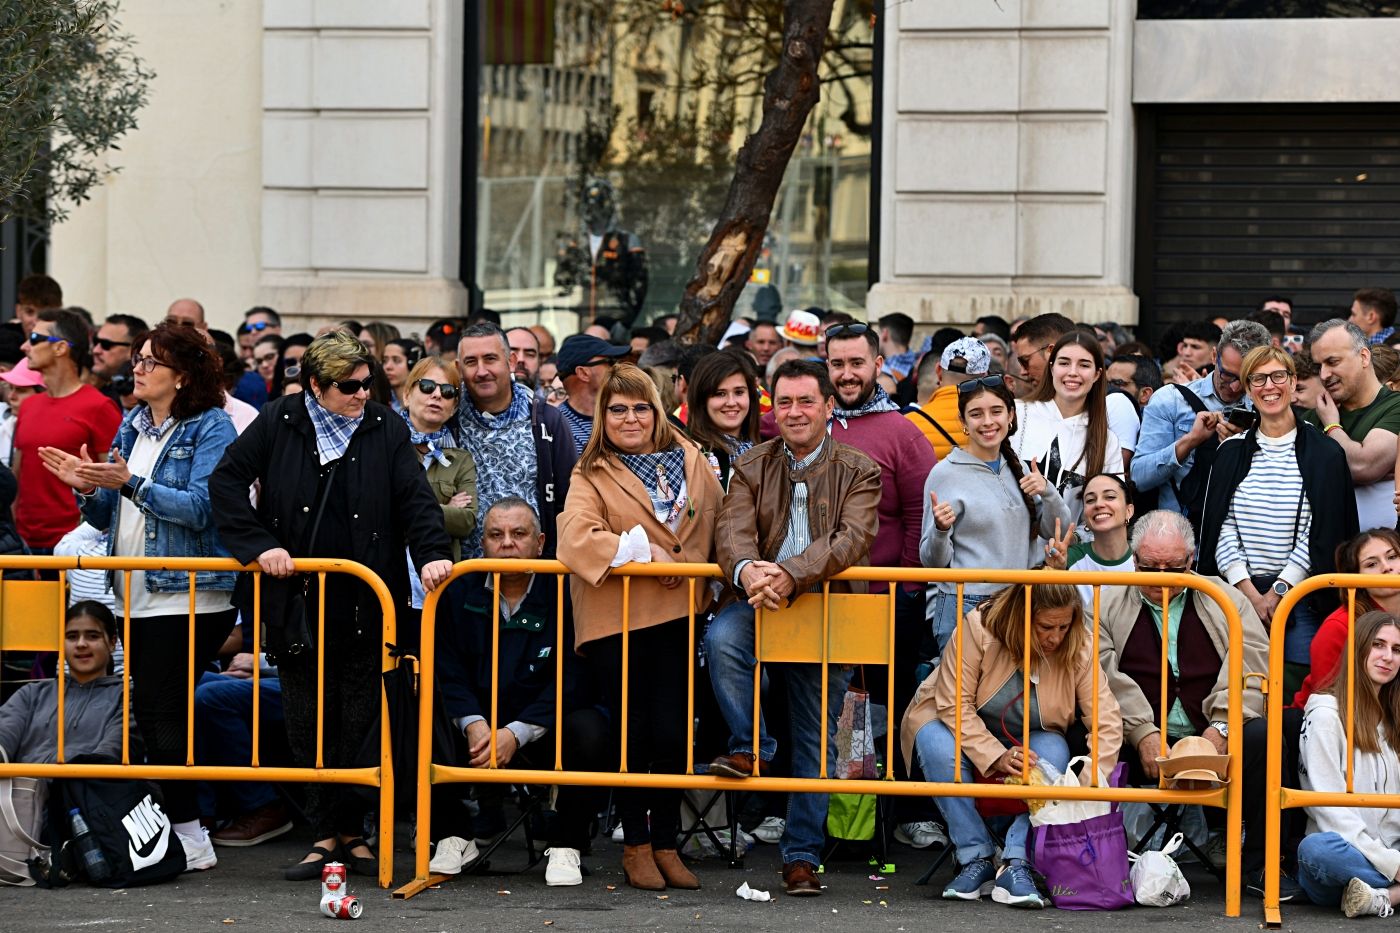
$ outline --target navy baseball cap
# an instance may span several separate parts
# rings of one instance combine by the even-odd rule
[[[595,336],[583,334],[575,334],[565,339],[556,353],[557,374],[561,377],[572,375],[581,367],[599,356],[612,361],[632,353],[630,347],[613,344]]]

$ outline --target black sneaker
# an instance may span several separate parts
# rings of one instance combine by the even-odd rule
[[[1303,890],[1297,882],[1286,872],[1281,872],[1279,882],[1279,899],[1280,903],[1288,902],[1296,899],[1306,900]],[[1249,874],[1246,889],[1250,895],[1263,899],[1265,892],[1264,870],[1260,869],[1256,872]]]

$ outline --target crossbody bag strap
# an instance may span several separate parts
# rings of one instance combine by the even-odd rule
[[[921,408],[916,407],[911,410],[927,420],[955,449],[961,447],[958,443],[944,427],[935,419]]]

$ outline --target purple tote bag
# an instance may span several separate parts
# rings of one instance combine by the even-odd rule
[[[1045,877],[1054,907],[1070,910],[1116,910],[1135,904],[1122,813],[1116,809],[1110,813],[1072,824],[1032,827],[1032,862],[1035,869]]]

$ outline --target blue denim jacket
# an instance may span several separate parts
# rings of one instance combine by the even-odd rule
[[[231,420],[222,409],[212,409],[178,423],[158,456],[150,477],[142,477],[132,502],[146,514],[145,557],[231,557],[219,538],[212,516],[207,480],[237,434]],[[99,530],[109,531],[109,556],[117,540],[121,498],[118,490],[100,489],[80,501],[84,519]],[[147,590],[154,593],[188,592],[187,571],[161,570],[146,572]],[[233,590],[236,578],[235,572],[197,572],[194,585],[205,590]],[[114,439],[113,449],[128,458],[139,433],[132,424],[135,408],[125,418]]]
[[[1196,416],[1195,411],[1174,386],[1165,386],[1155,392],[1142,412],[1141,429],[1130,467],[1131,477],[1140,490],[1148,490],[1160,487],[1159,508],[1182,511],[1171,485],[1183,482],[1194,464],[1194,451],[1182,462],[1178,462],[1174,448],[1177,441],[1190,431]],[[1207,410],[1219,411],[1226,407],[1216,392],[1212,374],[1208,374],[1186,386],[1204,403]],[[1251,407],[1246,394],[1243,400],[1247,407]]]

